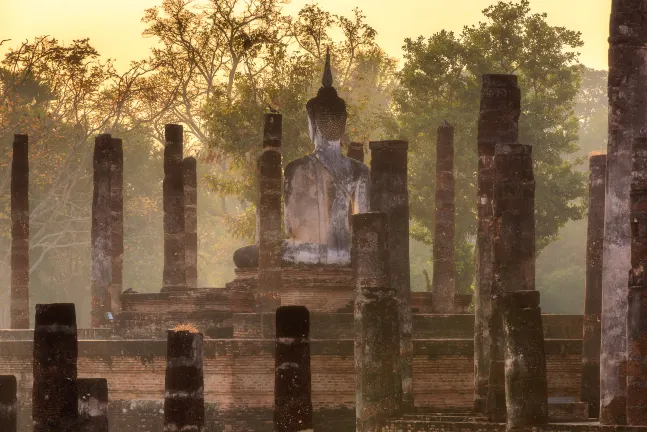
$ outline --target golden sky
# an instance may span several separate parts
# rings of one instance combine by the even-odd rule
[[[0,0],[0,39],[13,39],[7,44],[14,46],[21,41],[40,35],[49,35],[63,41],[89,37],[92,44],[103,56],[115,59],[118,70],[126,67],[130,61],[146,57],[153,42],[140,36],[145,27],[141,21],[144,9],[161,4],[160,0]],[[459,32],[464,25],[477,23],[482,17],[481,10],[497,0],[456,0],[450,1],[428,0],[327,0],[318,2],[321,8],[334,13],[350,16],[352,8],[357,6],[365,13],[367,22],[377,30],[377,42],[392,56],[400,57],[404,38],[421,35],[428,36],[443,29]],[[581,50],[581,62],[593,68],[607,69],[608,25],[611,0],[530,0],[532,12],[547,12],[549,24],[564,27],[581,32],[585,45]],[[286,7],[288,12],[294,13],[312,0],[294,0]]]

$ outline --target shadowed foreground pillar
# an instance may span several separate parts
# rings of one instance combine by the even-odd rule
[[[546,424],[548,419],[546,362],[541,311],[539,306],[540,292],[533,290],[520,291],[503,293],[498,297],[499,306],[502,310],[505,351],[505,384],[507,415],[507,431],[525,431],[534,426],[540,426]]]
[[[110,290],[111,282],[112,260],[111,241],[112,237],[111,224],[111,163],[112,139],[109,134],[101,134],[96,137],[95,141],[93,161],[94,177],[94,183],[92,207],[92,225],[91,230],[92,278],[91,293],[92,297],[91,324],[93,328],[105,326],[106,321],[106,314],[110,309],[111,305]]]
[[[388,227],[386,214],[377,212],[352,215],[352,248],[355,277],[354,308],[354,351],[356,383],[356,432],[380,431],[387,419],[400,413],[401,396],[398,390],[401,382],[398,363],[399,347],[397,292],[391,285],[389,275]]]
[[[433,265],[432,304],[435,313],[449,314],[454,312],[455,284],[456,275],[455,246],[454,242],[455,232],[455,199],[454,194],[455,190],[453,169],[454,151],[454,129],[449,123],[438,126],[437,135],[436,160],[435,225],[433,251]]]
[[[478,150],[477,205],[476,274],[474,299],[475,309],[475,337],[474,341],[475,383],[475,403],[474,407],[477,412],[485,412],[488,390],[490,358],[490,338],[488,325],[491,312],[490,301],[492,278],[492,237],[492,199],[494,183],[494,163],[495,145],[499,143],[516,143],[518,138],[518,120],[520,113],[520,90],[517,85],[517,77],[513,75],[499,75],[487,74],[482,76],[482,82],[477,141]]]
[[[164,432],[189,431],[204,431],[204,389],[203,366],[203,335],[193,330],[169,330],[167,342],[167,361],[165,381],[164,420]]]
[[[281,200],[282,166],[280,147],[282,132],[282,115],[277,113],[265,114],[264,121],[263,150],[258,162],[259,170],[259,265],[257,310],[261,312],[274,312],[281,302],[280,295],[282,285],[281,266],[282,244],[283,236],[281,222]]]
[[[605,222],[603,252],[601,340],[600,371],[600,423],[605,424],[626,424],[626,327],[628,270],[631,266],[630,259],[630,248],[631,236],[628,216],[630,211],[631,155],[633,140],[639,132],[647,123],[647,62],[647,23],[644,18],[647,14],[647,3],[641,0],[612,0],[609,33],[608,88],[609,111],[605,208]]]
[[[647,138],[641,137],[634,140],[632,160],[632,179],[630,187],[631,267],[629,274],[628,292],[627,335],[627,369],[626,388],[627,400],[626,412],[627,424],[634,426],[647,426],[647,276],[646,272],[647,268]]]
[[[15,376],[11,375],[0,375],[0,424],[3,428],[3,432],[17,432],[17,382]]]
[[[197,288],[197,268],[198,246],[197,219],[197,162],[195,158],[191,157],[183,158],[183,169],[184,183],[183,187],[184,193],[185,235],[186,242],[185,247],[186,282],[188,288]]]
[[[116,138],[112,138],[110,174],[111,205],[111,218],[110,220],[112,237],[111,238],[111,275],[110,296],[111,302],[110,309],[115,316],[121,312],[121,306],[120,295],[123,290],[123,265],[124,237],[123,196],[123,144],[121,139]]]
[[[11,250],[11,300],[10,309],[12,329],[29,329],[29,215],[29,199],[28,194],[29,184],[28,135],[14,135],[11,174],[11,216],[12,226],[11,231],[12,235]]]
[[[400,353],[399,363],[401,383],[400,390],[402,394],[402,412],[410,412],[414,408],[412,378],[413,351],[412,332],[412,319],[410,303],[409,220],[409,202],[407,181],[408,141],[377,141],[368,143],[371,150],[371,188],[370,207],[372,211],[386,213],[388,220],[388,241],[390,285],[397,291],[398,303],[398,318]]]
[[[313,431],[311,392],[310,353],[309,328],[309,312],[307,308],[302,306],[282,306],[277,309],[276,314],[275,380],[274,432],[284,432]]]
[[[183,146],[183,126],[175,124],[165,124],[164,166],[163,195],[164,219],[163,225],[164,229],[164,263],[162,292],[183,290],[187,289],[185,257],[185,222],[183,174],[182,162]]]
[[[602,252],[604,228],[605,182],[606,155],[592,155],[589,160],[590,171],[589,178],[589,193],[586,268],[586,281],[582,355],[581,400],[589,405],[589,417],[599,418],[600,396],[600,348],[601,328],[600,319],[602,304]]]
[[[79,421],[79,432],[108,432],[108,387],[106,378],[79,378],[77,381]]]
[[[36,304],[33,352],[33,380],[32,403],[33,432],[50,432],[54,431],[69,432],[78,432],[78,394],[76,382],[77,374],[77,359],[78,353],[76,320],[74,304],[61,303],[59,304]]]

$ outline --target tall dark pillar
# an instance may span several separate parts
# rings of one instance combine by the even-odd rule
[[[111,161],[110,167],[111,213],[110,225],[111,231],[111,285],[110,294],[111,302],[110,309],[114,315],[121,313],[121,306],[120,295],[123,289],[123,269],[124,235],[123,198],[123,144],[121,139],[116,138],[112,138]]]
[[[380,431],[387,419],[401,412],[401,379],[398,375],[400,348],[398,325],[398,307],[397,290],[392,286],[389,275],[390,261],[387,218],[386,213],[365,213],[352,215],[352,251],[355,276],[354,309],[354,351],[356,378],[356,428],[357,432]]]
[[[183,159],[184,190],[185,234],[186,243],[185,248],[186,274],[187,286],[190,288],[197,288],[197,268],[198,246],[197,219],[197,163],[195,158],[188,157]]]
[[[78,394],[76,382],[77,374],[77,360],[78,352],[75,308],[74,304],[36,304],[33,352],[33,382],[32,405],[33,432],[50,432],[54,431],[69,432],[78,432]]]
[[[108,432],[108,387],[106,378],[77,378],[79,421],[79,432]]]
[[[608,93],[609,113],[605,209],[605,222],[603,252],[602,299],[600,375],[600,423],[605,424],[626,424],[626,372],[627,332],[626,327],[628,270],[630,267],[630,246],[631,236],[628,215],[630,211],[631,151],[634,138],[647,123],[646,95],[647,91],[647,65],[644,60],[647,56],[647,22],[643,19],[647,14],[647,3],[640,0],[612,0],[610,17]]]
[[[592,155],[590,159],[588,218],[586,268],[586,286],[583,337],[582,353],[583,353],[582,363],[581,400],[589,404],[589,417],[599,418],[600,396],[600,359],[602,291],[602,252],[604,229],[605,183],[606,155]]]
[[[106,313],[110,311],[112,299],[110,294],[112,263],[111,240],[113,236],[111,229],[111,165],[112,139],[109,134],[101,134],[96,137],[95,141],[93,161],[94,181],[92,208],[92,217],[91,238],[92,272],[91,299],[92,303],[91,314],[91,324],[93,328],[106,326]]]
[[[313,430],[311,391],[310,354],[309,327],[309,312],[307,308],[302,306],[282,306],[276,310],[275,386],[274,432],[291,432]]]
[[[0,375],[0,423],[3,427],[3,431],[8,432],[17,432],[17,382],[15,376],[11,375]]]
[[[477,412],[485,412],[488,388],[490,357],[490,338],[488,326],[491,310],[490,301],[492,278],[493,245],[492,240],[492,201],[494,182],[494,157],[496,144],[516,143],[518,136],[518,120],[520,113],[520,91],[517,85],[517,77],[513,75],[503,75],[485,74],[482,78],[482,83],[477,142],[479,159],[478,168],[476,264],[475,297],[475,360],[475,403],[474,407]]]
[[[11,212],[12,228],[11,257],[11,303],[10,307],[11,321],[11,329],[29,329],[29,220],[29,199],[28,194],[29,184],[28,135],[14,135],[11,174]]]
[[[531,290],[535,290],[535,237],[534,198],[535,186],[532,163],[532,147],[528,145],[512,144],[497,144],[494,158],[495,178],[492,203],[493,211],[492,223],[493,245],[492,281],[491,288],[491,312],[489,321],[490,347],[490,362],[488,386],[487,413],[492,421],[502,421],[506,416],[504,340],[502,317],[503,310],[497,301],[498,297],[507,292]]]
[[[163,186],[164,226],[164,263],[162,292],[183,290],[187,290],[185,251],[185,218],[183,169],[182,165],[183,143],[183,126],[175,124],[165,124],[164,174]]]
[[[455,250],[455,186],[453,170],[454,150],[454,128],[448,123],[438,126],[437,136],[436,161],[435,225],[433,251],[434,265],[432,291],[433,308],[436,313],[450,314],[454,312],[455,285],[456,273]]]
[[[277,113],[265,114],[264,122],[263,151],[259,159],[259,224],[259,265],[257,310],[261,312],[274,312],[280,304],[280,296],[282,285],[281,260],[283,239],[281,213],[282,158],[280,153],[282,130],[282,115]]]
[[[363,163],[365,159],[364,154],[364,148],[362,143],[358,142],[351,142],[347,151],[347,157],[357,160]]]
[[[414,406],[412,380],[413,349],[412,334],[412,320],[410,304],[410,272],[409,249],[409,204],[407,176],[408,141],[377,141],[368,143],[371,151],[371,195],[370,200],[371,210],[387,213],[388,228],[390,282],[391,286],[397,290],[398,302],[399,335],[400,351],[400,369],[402,400],[402,412],[411,412]]]
[[[165,383],[164,420],[164,432],[189,431],[204,431],[204,389],[203,366],[203,335],[194,330],[169,330],[167,342],[167,361]]]

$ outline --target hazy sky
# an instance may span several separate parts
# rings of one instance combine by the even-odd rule
[[[117,60],[116,66],[120,69],[128,65],[129,61],[146,57],[153,40],[141,37],[144,25],[141,21],[144,9],[160,4],[162,0],[0,0],[0,39],[12,39],[9,45],[14,46],[21,41],[40,35],[49,35],[63,41],[87,37],[103,57],[109,57]],[[404,37],[428,36],[442,29],[459,32],[464,25],[477,23],[482,17],[481,10],[497,0],[456,0],[450,1],[428,0],[328,0],[316,2],[323,9],[335,13],[350,16],[352,8],[357,6],[365,13],[367,22],[377,30],[377,42],[392,56],[400,57]],[[611,0],[530,0],[532,12],[547,12],[549,23],[581,32],[585,45],[581,50],[581,61],[588,66],[600,69],[607,69],[608,25]],[[312,0],[294,0],[286,7],[288,12],[294,13]]]

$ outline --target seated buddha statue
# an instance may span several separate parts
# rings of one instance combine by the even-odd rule
[[[350,250],[351,246],[350,214],[369,211],[370,185],[369,168],[362,163],[341,153],[341,139],[344,133],[347,117],[346,104],[334,88],[329,55],[327,52],[321,87],[316,96],[308,101],[306,106],[309,136],[315,147],[314,152],[292,161],[284,168],[284,214],[287,239],[283,243],[282,261],[286,264],[350,265],[351,260]],[[253,246],[239,249],[233,257],[238,268],[258,266],[258,246]]]

